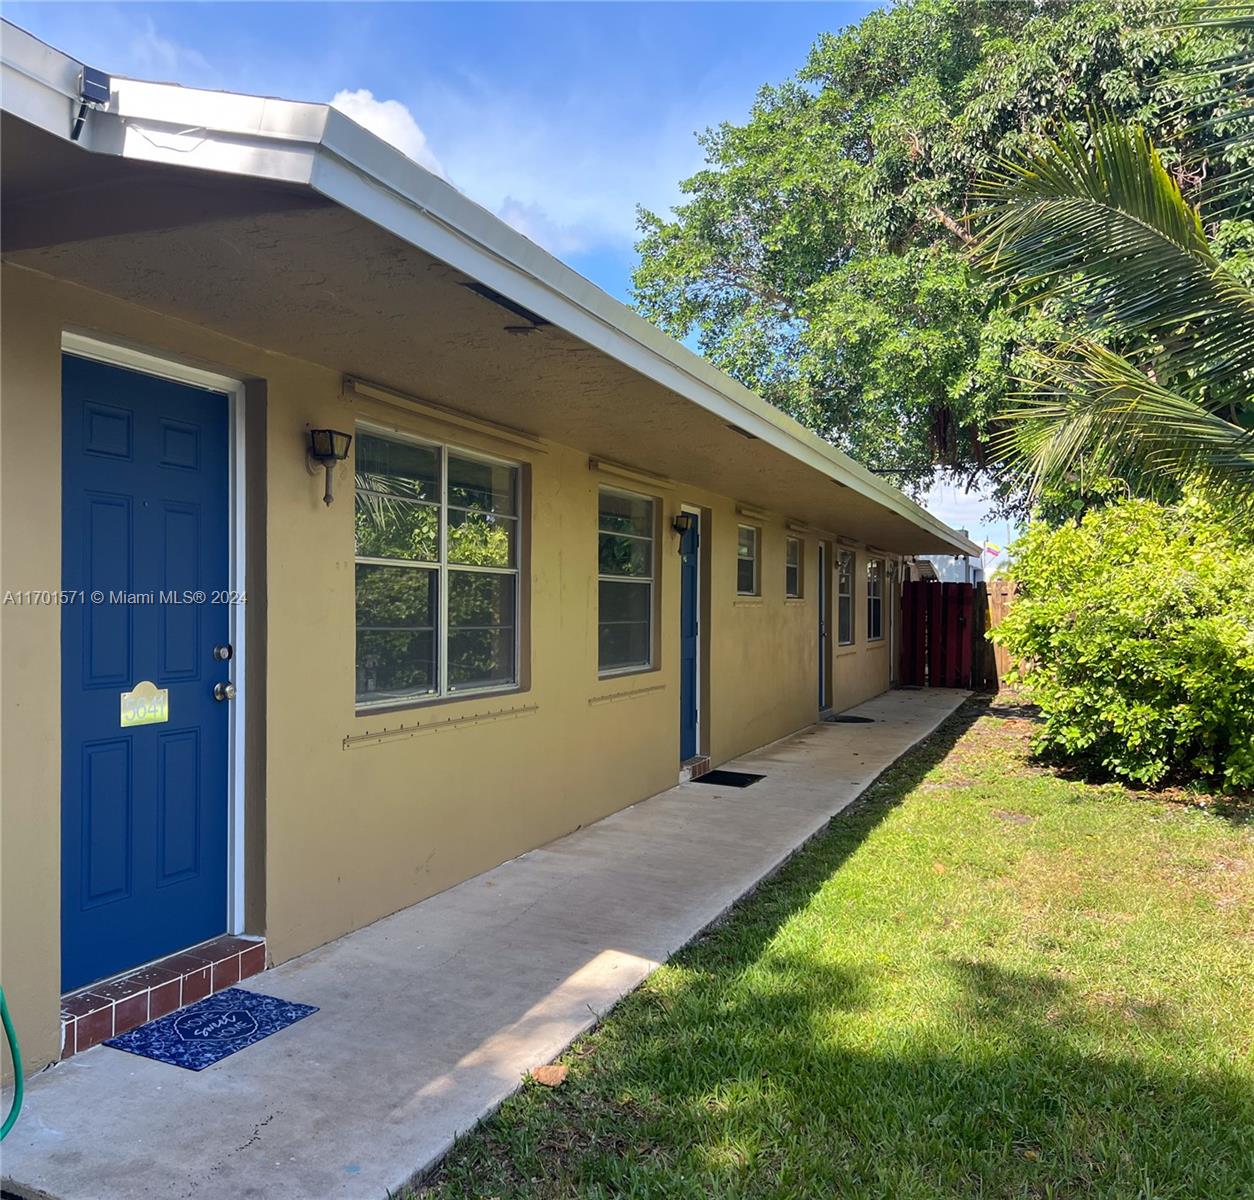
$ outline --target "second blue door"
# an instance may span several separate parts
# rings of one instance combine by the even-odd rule
[[[213,601],[230,587],[228,397],[79,357],[63,357],[63,502],[62,587],[73,601],[62,609],[62,989],[70,990],[223,933],[227,922],[229,702],[215,699],[214,684],[230,680],[233,663],[214,656],[227,654],[231,607]],[[165,703],[130,699],[139,683],[150,683]]]

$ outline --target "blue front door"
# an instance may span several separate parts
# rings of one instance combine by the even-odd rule
[[[62,608],[62,989],[72,989],[225,932],[227,917],[229,704],[214,699],[214,684],[228,680],[234,663],[215,658],[215,648],[228,646],[230,610],[212,594],[229,589],[229,399],[224,395],[66,354],[63,359],[62,587],[73,601]],[[127,698],[143,682],[157,690]]]
[[[686,761],[698,754],[698,710],[699,684],[698,680],[699,640],[699,561],[700,533],[698,516],[691,513],[692,523],[682,536],[680,545],[681,567],[680,694],[680,761]]]

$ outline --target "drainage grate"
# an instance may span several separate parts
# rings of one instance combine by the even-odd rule
[[[692,781],[701,784],[721,785],[739,788],[749,787],[764,778],[764,775],[725,770],[712,770]]]
[[[874,719],[865,717],[850,715],[839,714],[826,716],[822,719],[828,723],[874,723]]]

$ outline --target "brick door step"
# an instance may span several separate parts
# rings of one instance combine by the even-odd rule
[[[265,940],[225,935],[153,962],[119,977],[62,996],[62,1060],[66,1058],[229,987],[266,969],[266,949]]]

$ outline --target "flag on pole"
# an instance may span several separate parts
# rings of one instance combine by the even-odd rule
[[[996,557],[1000,554],[1002,547],[997,544],[990,541],[983,542],[984,553],[991,557]]]

